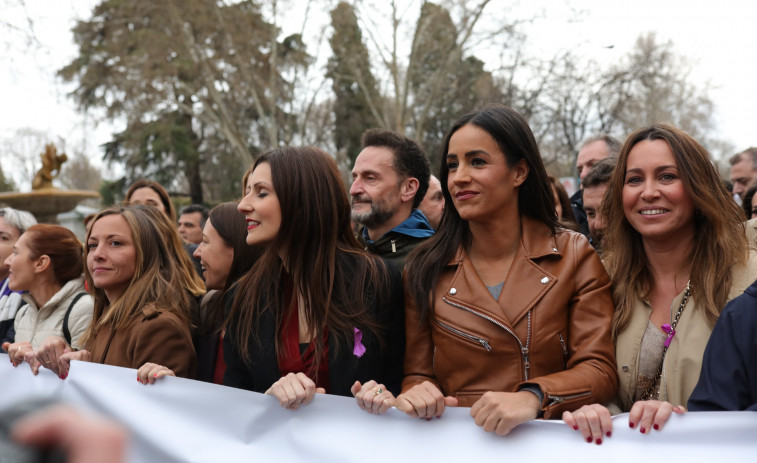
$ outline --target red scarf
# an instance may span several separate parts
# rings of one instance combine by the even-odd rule
[[[328,330],[324,329],[323,340],[324,347],[318,370],[314,372],[315,358],[314,342],[310,343],[300,356],[299,337],[299,323],[298,304],[297,300],[293,300],[291,313],[286,319],[282,331],[282,348],[278,360],[278,365],[282,377],[290,373],[304,373],[315,382],[316,386],[324,388],[328,394],[330,387],[328,365]],[[289,295],[288,299],[292,299],[292,291],[287,291]]]

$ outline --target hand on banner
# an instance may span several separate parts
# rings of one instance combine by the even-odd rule
[[[520,424],[537,418],[541,405],[537,396],[529,391],[509,392],[498,392],[488,391],[472,407],[470,413],[477,425],[482,427],[487,432],[495,432],[499,435],[505,435]]]
[[[86,350],[80,350],[78,351],[70,351],[63,354],[59,359],[58,363],[60,374],[61,379],[65,379],[67,377],[70,367],[70,361],[74,360],[90,362],[92,360],[92,356],[90,352]]]
[[[406,392],[399,395],[396,400],[396,408],[412,417],[431,419],[432,417],[440,418],[444,412],[446,406],[458,406],[458,399],[450,396],[445,397],[436,385],[428,381],[422,383],[414,386]]]
[[[62,337],[56,336],[50,336],[43,341],[35,351],[31,351],[25,356],[25,360],[29,363],[33,374],[37,376],[40,365],[51,370],[62,379],[66,378],[60,368],[60,358],[64,353],[71,352],[71,348]],[[66,364],[65,372],[67,375],[68,369]]]
[[[586,442],[590,443],[594,442],[600,446],[604,437],[611,437],[612,433],[612,425],[611,414],[607,408],[599,404],[588,404],[572,412],[567,411],[563,413],[562,418],[564,422],[575,430],[579,430]]]
[[[278,399],[281,406],[287,409],[296,410],[301,405],[306,405],[310,403],[316,393],[325,393],[325,389],[316,387],[315,383],[303,373],[289,373],[274,383],[265,393],[267,395],[272,395]]]
[[[28,342],[24,342],[14,343],[6,342],[2,344],[2,349],[6,351],[10,358],[11,363],[15,366],[17,366],[24,361],[24,358],[27,353],[33,350],[31,344]]]
[[[388,409],[394,406],[395,399],[392,393],[382,384],[378,384],[373,379],[363,384],[356,380],[351,389],[351,393],[356,399],[358,406],[362,409],[373,414],[385,414]]]
[[[629,427],[634,428],[638,425],[639,429],[642,434],[649,433],[652,429],[661,430],[673,412],[680,414],[686,413],[686,409],[682,406],[673,406],[671,403],[654,400],[649,400],[645,401],[636,401],[629,412]]]
[[[148,362],[140,367],[137,372],[137,380],[143,384],[152,384],[159,378],[165,376],[176,376],[174,372],[168,368],[157,364]]]
[[[46,448],[59,447],[66,453],[67,461],[75,463],[85,463],[108,462],[113,463],[125,461],[126,449],[128,439],[126,431],[113,421],[81,415],[73,408],[61,405],[45,409],[22,418],[12,427],[12,437],[19,443]]]

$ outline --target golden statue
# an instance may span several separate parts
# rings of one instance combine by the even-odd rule
[[[51,181],[59,175],[62,164],[67,161],[67,155],[64,153],[58,154],[55,145],[51,143],[45,146],[45,151],[40,154],[42,161],[42,168],[36,174],[32,183],[32,190],[55,189]]]

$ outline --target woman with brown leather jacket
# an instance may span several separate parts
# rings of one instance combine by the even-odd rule
[[[588,403],[609,400],[617,391],[617,377],[610,327],[613,310],[609,279],[596,253],[582,235],[558,227],[552,191],[534,137],[525,119],[509,107],[497,104],[461,117],[445,137],[440,178],[447,205],[438,232],[411,255],[406,268],[406,322],[407,342],[402,390],[395,407],[414,417],[429,418],[442,416],[445,406],[472,406],[470,414],[478,425],[503,436],[522,422],[539,417],[552,418]]]

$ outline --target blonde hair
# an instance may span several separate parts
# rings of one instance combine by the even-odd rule
[[[125,292],[114,301],[109,301],[103,290],[95,287],[89,268],[85,264],[85,275],[89,290],[94,299],[94,311],[92,321],[80,340],[80,344],[89,348],[99,328],[108,325],[115,329],[124,328],[147,307],[151,306],[161,310],[175,313],[179,318],[188,322],[189,294],[180,283],[178,264],[171,252],[165,235],[160,229],[150,212],[154,210],[161,215],[155,208],[144,206],[114,206],[100,212],[92,221],[93,226],[101,218],[111,215],[119,215],[125,219],[130,229],[135,250],[135,270]],[[93,227],[89,227],[87,238],[88,243]],[[89,253],[88,245],[85,249],[85,260]]]
[[[198,297],[204,295],[206,291],[204,282],[197,272],[180,236],[175,222],[171,220],[157,209],[153,207],[146,211],[151,217],[158,228],[159,233],[164,237],[169,252],[174,258],[177,265],[179,284],[189,292],[193,296]]]
[[[709,321],[714,324],[727,301],[733,278],[731,272],[733,265],[745,263],[748,256],[748,245],[742,220],[743,213],[731,198],[721,181],[709,153],[687,133],[673,126],[661,124],[639,129],[629,136],[620,151],[617,163],[601,206],[606,222],[603,257],[613,281],[613,297],[616,308],[612,323],[612,334],[615,339],[630,321],[637,298],[648,296],[655,284],[650,271],[641,236],[629,223],[624,213],[622,198],[629,153],[636,144],[645,140],[661,140],[667,143],[673,153],[683,185],[695,208],[694,221],[696,239],[689,259],[692,294],[703,308]]]

